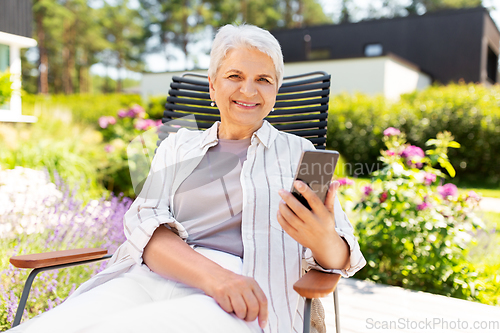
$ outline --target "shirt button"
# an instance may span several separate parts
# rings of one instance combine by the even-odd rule
[[[249,240],[253,239],[252,238],[252,235],[248,234],[247,236],[246,234],[246,238]]]

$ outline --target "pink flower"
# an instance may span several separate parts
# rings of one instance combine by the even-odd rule
[[[381,203],[385,202],[388,196],[387,192],[383,192],[380,196],[380,203]]]
[[[395,136],[400,134],[401,133],[400,130],[393,127],[390,127],[383,131],[384,136]]]
[[[417,206],[417,210],[421,211],[431,207],[431,204],[427,202],[424,201],[424,202],[420,204]]]
[[[142,107],[138,105],[135,105],[129,109],[127,113],[127,116],[131,118],[144,118],[146,114],[146,113]]]
[[[424,151],[419,147],[411,145],[407,147],[406,147],[401,154],[401,156],[407,160],[407,165],[411,167],[414,167],[421,168],[422,166],[421,160],[425,155]]]
[[[341,178],[337,180],[339,181],[337,182],[339,182],[341,186],[345,186],[343,185],[349,186],[354,184],[354,181],[347,178]]]
[[[104,149],[107,153],[111,153],[112,152],[115,150],[115,147],[109,144],[107,144]]]
[[[104,129],[108,127],[108,125],[112,125],[116,123],[116,119],[114,117],[110,116],[101,116],[98,121],[100,127]]]
[[[425,185],[431,185],[435,180],[436,182],[436,175],[431,173],[427,173],[427,171],[424,176],[424,181]]]
[[[135,122],[134,126],[136,129],[141,130],[147,130],[158,126],[158,121],[150,119],[139,119]],[[159,120],[159,121],[161,125],[161,120]]]
[[[468,199],[470,199],[476,202],[478,202],[482,199],[481,198],[476,192],[471,190],[471,191],[468,192]]]
[[[363,192],[365,196],[366,196],[370,195],[373,191],[373,190],[371,186],[364,186],[363,188]]]
[[[128,112],[126,110],[122,109],[118,111],[118,117],[123,118],[125,118],[128,114]]]
[[[457,188],[454,184],[448,183],[442,186],[438,186],[437,189],[438,193],[445,199],[449,197],[450,196],[454,197],[457,196],[458,192],[458,190]]]

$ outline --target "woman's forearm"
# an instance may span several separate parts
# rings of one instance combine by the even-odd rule
[[[211,260],[200,254],[194,250],[177,235],[167,228],[162,226],[157,228],[144,250],[143,257],[144,262],[151,270],[160,275],[169,279],[181,282],[187,285],[198,288],[210,295],[212,286],[222,279],[223,275],[231,273]]]
[[[314,249],[311,249],[314,258],[318,264],[322,267],[326,269],[348,269],[350,266],[350,250],[348,245],[346,241],[337,234],[335,233],[337,237],[332,237],[327,244],[323,244]]]

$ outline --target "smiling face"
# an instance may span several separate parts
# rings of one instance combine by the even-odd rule
[[[249,137],[262,125],[263,120],[271,110],[275,103],[278,88],[275,67],[273,61],[268,55],[252,48],[238,48],[229,51],[217,73],[215,78],[209,78],[211,99],[215,101],[220,111],[221,121],[219,128],[219,138],[230,139],[241,139]]]

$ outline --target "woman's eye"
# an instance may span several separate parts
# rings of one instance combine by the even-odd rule
[[[260,78],[259,81],[264,82],[270,83],[270,81],[268,79],[264,78]]]
[[[230,78],[239,78],[239,75],[235,74],[233,74],[228,77]]]

